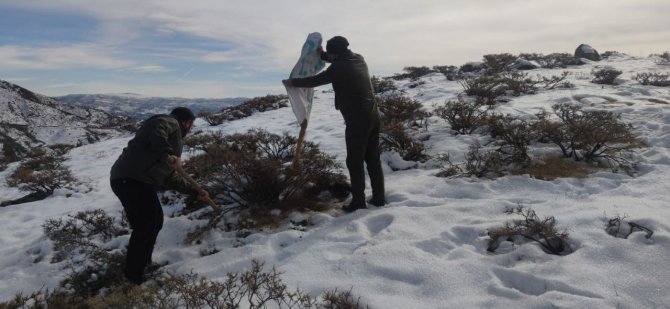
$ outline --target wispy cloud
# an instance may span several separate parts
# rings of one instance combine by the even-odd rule
[[[121,71],[130,71],[142,73],[159,73],[168,72],[172,71],[172,70],[166,67],[158,65],[146,65],[144,66],[139,66],[127,68],[122,69]]]
[[[579,43],[588,43],[600,50],[611,50],[639,54],[670,50],[670,24],[667,20],[670,2],[666,0],[575,0],[551,1],[509,0],[505,1],[461,0],[445,1],[423,0],[408,1],[400,0],[371,1],[341,0],[334,6],[330,0],[301,1],[297,0],[275,1],[211,0],[189,1],[174,0],[152,1],[121,0],[96,2],[80,0],[23,0],[0,3],[0,10],[5,6],[86,16],[95,20],[95,36],[88,41],[70,46],[46,46],[40,43],[18,46],[0,45],[0,70],[79,68],[96,68],[159,74],[171,71],[186,72],[175,80],[183,80],[196,70],[199,79],[215,79],[245,89],[269,83],[267,77],[289,72],[296,60],[307,33],[318,31],[327,39],[335,35],[343,35],[350,39],[351,49],[364,55],[373,74],[382,75],[400,72],[403,67],[413,65],[459,65],[467,61],[478,60],[485,54],[504,52],[571,52]],[[241,85],[238,80],[240,72],[254,71],[258,79]]]
[[[128,67],[134,65],[133,61],[120,58],[110,53],[108,47],[98,45],[86,44],[78,44],[80,45],[62,46],[36,47],[20,46],[0,46],[0,68],[8,70],[25,69],[33,70],[42,69],[84,68],[114,69]]]

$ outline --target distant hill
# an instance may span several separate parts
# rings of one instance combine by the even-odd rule
[[[15,84],[0,80],[0,158],[11,161],[21,158],[30,148],[56,144],[80,145],[95,142],[104,138],[118,135],[125,131],[123,127],[132,122],[129,118],[116,116],[104,111],[61,103],[56,99],[38,94]]]
[[[197,98],[193,99],[183,98],[147,97],[135,94],[75,94],[58,97],[55,98],[61,102],[72,105],[102,110],[116,115],[120,115],[142,120],[152,115],[167,113],[175,107],[182,106],[190,108],[196,115],[202,112],[217,112],[225,107],[234,106],[244,102],[247,98],[231,98],[213,99]]]

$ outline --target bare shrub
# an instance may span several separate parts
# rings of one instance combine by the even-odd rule
[[[490,74],[500,73],[509,70],[510,65],[514,63],[517,59],[517,57],[511,54],[507,53],[502,53],[500,54],[489,54],[483,56],[483,63],[487,69],[487,73]]]
[[[470,134],[486,124],[486,120],[489,112],[494,106],[489,105],[483,100],[464,100],[460,98],[456,101],[447,101],[441,106],[435,105],[434,114],[447,121],[450,125],[452,130],[456,131],[460,134]]]
[[[502,241],[517,241],[518,236],[537,243],[548,253],[558,255],[565,254],[570,248],[568,241],[569,235],[567,231],[558,231],[556,227],[556,220],[553,216],[542,218],[538,217],[534,210],[519,205],[515,208],[506,208],[505,214],[514,214],[522,216],[523,219],[510,222],[506,222],[503,226],[489,230],[488,234],[490,238],[488,244],[487,251],[494,252],[498,247]]]
[[[666,51],[660,54],[654,55],[651,56],[656,56],[657,58],[656,63],[660,65],[670,65],[670,52]]]
[[[493,105],[498,97],[504,95],[507,89],[505,84],[500,79],[498,76],[483,75],[478,77],[459,80],[459,82],[462,86],[467,96],[475,96],[484,101],[486,104]]]
[[[340,200],[348,195],[346,179],[338,170],[339,166],[332,156],[322,153],[314,143],[305,142],[301,159],[297,165],[290,164],[295,155],[296,138],[285,134],[281,136],[259,129],[254,129],[244,133],[229,135],[218,135],[197,137],[206,144],[199,146],[204,153],[191,157],[185,164],[185,168],[199,183],[203,183],[212,196],[221,204],[226,205],[226,212],[219,214],[214,218],[209,218],[211,223],[203,226],[190,233],[186,241],[190,242],[216,227],[229,210],[238,218],[237,226],[231,224],[230,228],[244,228],[250,220],[256,222],[253,227],[262,227],[262,222],[275,222],[284,218],[292,210],[322,210],[328,207],[321,204]],[[270,214],[269,209],[287,210],[280,217]]]
[[[211,126],[216,126],[222,124],[225,120],[223,115],[219,113],[207,112],[200,112],[197,116],[203,119]]]
[[[547,68],[551,69],[556,68],[565,68],[570,65],[579,65],[583,64],[579,59],[570,54],[566,53],[554,53],[547,55],[540,54],[534,53],[523,53],[519,54],[519,58],[534,61],[540,64],[543,68]]]
[[[468,153],[466,155],[466,160],[463,169],[465,171],[464,175],[469,176],[474,176],[479,178],[486,177],[493,178],[502,175],[503,166],[502,165],[502,159],[500,155],[497,151],[488,151],[484,152],[478,142],[473,143],[475,144],[470,145]]]
[[[466,73],[474,73],[481,72],[484,68],[484,67],[483,63],[479,62],[469,62],[465,64],[464,64],[459,67],[458,72],[459,74]]]
[[[504,84],[506,91],[511,91],[512,95],[517,96],[524,94],[534,94],[537,90],[536,84],[539,82],[528,77],[528,73],[518,72],[504,72],[500,77],[500,82]]]
[[[382,116],[382,125],[399,123],[403,125],[422,127],[425,125],[425,119],[430,116],[430,113],[422,110],[423,106],[420,102],[401,95],[394,95],[380,98],[378,102],[380,111]]]
[[[668,80],[669,74],[655,73],[639,73],[634,76],[634,79],[638,81],[642,85],[648,85],[664,87],[670,86],[670,80]]]
[[[74,215],[69,215],[66,221],[61,218],[48,220],[42,225],[45,235],[53,242],[54,252],[52,263],[66,261],[66,265],[70,270],[69,274],[62,284],[79,297],[95,295],[102,289],[110,285],[123,281],[122,265],[124,261],[124,253],[109,248],[105,248],[103,244],[111,239],[128,233],[128,230],[100,209],[79,212]]]
[[[52,151],[54,155],[59,156],[63,156],[69,152],[70,150],[74,148],[74,145],[68,144],[54,144],[47,147]]]
[[[380,144],[380,148],[385,151],[397,151],[403,159],[409,161],[425,161],[429,156],[425,153],[426,149],[425,145],[421,142],[411,137],[405,130],[404,126],[399,123],[387,123],[384,127],[380,135],[381,142]]]
[[[578,161],[584,160],[588,162],[602,158],[609,162],[611,166],[626,168],[631,166],[632,162],[625,155],[636,148],[641,147],[645,144],[634,135],[632,125],[621,122],[621,115],[607,111],[589,110],[583,111],[580,105],[556,104],[551,106],[561,122],[550,121],[546,113],[538,114],[539,119],[536,128],[541,138],[548,140],[559,146],[566,157],[571,157]]]
[[[433,66],[431,70],[442,73],[447,79],[448,80],[452,81],[458,78],[458,74],[459,68],[455,66]]]
[[[314,298],[299,289],[292,290],[281,279],[282,273],[273,267],[270,271],[266,271],[262,262],[253,260],[250,269],[242,272],[230,272],[223,278],[216,280],[209,280],[192,273],[188,274],[169,274],[156,279],[156,284],[133,286],[126,283],[118,283],[108,286],[105,292],[94,295],[79,295],[75,293],[69,293],[59,289],[54,291],[42,290],[26,296],[18,294],[15,299],[5,303],[0,303],[0,308],[22,308],[26,305],[32,303],[34,308],[224,308],[228,309],[239,308],[261,309],[265,308],[292,309],[336,309],[345,308],[349,309],[370,308],[360,303],[360,298],[353,295],[350,290],[340,292],[336,289],[324,291],[320,297]]]
[[[451,159],[449,153],[443,153],[436,156],[436,160],[440,163],[440,171],[435,175],[438,177],[450,177],[460,175],[464,173],[460,166],[451,162]]]
[[[31,151],[28,156],[8,178],[7,183],[9,186],[18,187],[22,190],[38,193],[44,193],[45,197],[51,194],[55,190],[73,184],[76,180],[69,169],[62,163],[66,160],[61,156],[41,148],[36,148]]]
[[[602,53],[601,56],[602,59],[607,59],[614,56],[620,55],[622,54],[616,51],[606,51]]]
[[[634,222],[626,221],[628,217],[627,215],[622,216],[618,215],[615,217],[607,220],[605,225],[605,229],[608,234],[618,238],[622,238],[626,239],[634,232],[638,231],[642,231],[646,233],[645,238],[650,239],[654,232],[650,229]],[[621,227],[624,222],[627,227]]]
[[[611,68],[604,68],[600,69],[595,69],[590,73],[595,77],[590,81],[597,84],[603,84],[614,85],[617,77],[622,74],[622,71]]]
[[[509,115],[493,115],[488,118],[489,129],[491,133],[492,137],[496,138],[499,146],[498,152],[503,155],[501,157],[506,164],[514,163],[523,166],[527,166],[530,161],[528,153],[530,142],[536,139],[533,125],[529,122],[523,119]]]
[[[435,71],[430,69],[429,67],[423,66],[418,67],[410,66],[402,69],[406,72],[405,73],[399,74],[396,73],[392,78],[396,80],[400,80],[409,78],[411,81],[415,81],[424,76]]]
[[[374,76],[372,76],[371,81],[373,88],[373,90],[375,94],[379,94],[387,92],[392,92],[397,90],[397,88],[393,82],[392,80],[387,79]]]
[[[539,83],[544,84],[543,88],[551,90],[557,88],[571,88],[575,86],[564,80],[569,76],[570,72],[568,71],[563,71],[559,76],[553,75],[550,77],[541,76]]]

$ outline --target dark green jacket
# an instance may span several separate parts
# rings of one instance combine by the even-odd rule
[[[335,106],[343,115],[346,121],[351,118],[360,116],[366,118],[373,114],[377,114],[377,108],[367,65],[363,57],[348,50],[343,53],[324,71],[312,77],[292,79],[293,85],[297,87],[314,87],[331,83],[335,93]]]
[[[181,157],[183,143],[179,121],[170,115],[156,115],[146,120],[136,134],[134,138],[129,141],[127,146],[112,167],[111,172],[111,180],[128,178],[137,180],[153,186],[158,190],[171,189],[186,193],[198,193],[194,188],[167,165],[162,159],[167,154]]]

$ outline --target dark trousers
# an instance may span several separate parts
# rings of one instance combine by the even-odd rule
[[[111,180],[111,186],[114,193],[120,200],[124,209],[132,230],[128,246],[126,258],[126,264],[124,272],[127,279],[138,284],[142,282],[145,267],[151,263],[151,257],[158,234],[163,225],[163,212],[154,187],[136,180],[130,179]]]
[[[372,192],[372,198],[376,200],[384,200],[385,191],[384,186],[384,177],[380,159],[379,142],[379,136],[381,123],[377,112],[365,118],[351,117],[345,117],[346,124],[345,137],[347,152],[346,164],[350,175],[352,198],[352,204],[365,206],[365,181],[364,164],[366,165],[371,184]]]

